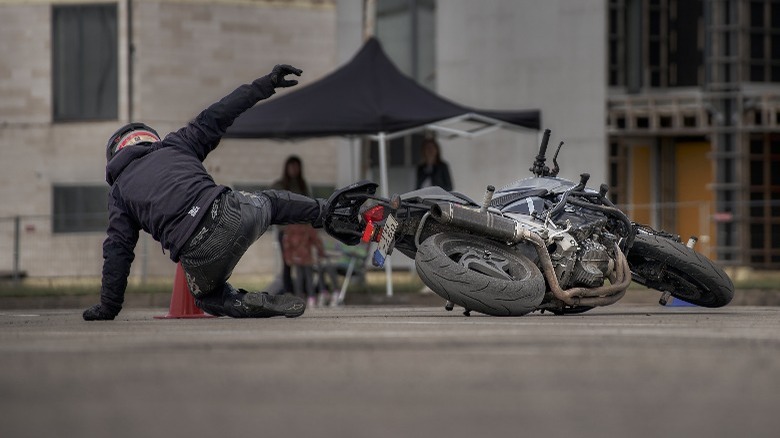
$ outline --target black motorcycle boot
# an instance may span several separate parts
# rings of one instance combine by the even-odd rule
[[[297,317],[305,312],[305,302],[299,298],[287,295],[274,296],[263,292],[249,292],[243,289],[237,289],[226,282],[221,291],[203,295],[195,300],[197,306],[205,312],[214,316],[227,316],[235,318],[263,318],[276,316]]]
[[[303,223],[309,223],[316,228],[322,228],[325,216],[327,210],[326,201],[322,199],[316,199],[285,190],[264,190],[261,193],[269,198],[273,213],[272,216],[272,224],[282,225],[286,224]]]
[[[208,295],[195,299],[195,303],[198,308],[202,310],[206,313],[210,315],[218,317],[227,315],[225,312],[223,298],[222,300],[221,294],[211,294],[213,295]]]
[[[231,284],[226,282],[223,286],[221,290],[215,291],[198,296],[195,300],[196,306],[208,314],[215,316],[225,316],[237,318],[247,317],[242,306],[242,299],[246,292],[235,288]]]
[[[245,317],[258,318],[262,318],[278,316],[284,316],[288,318],[292,318],[300,316],[304,313],[306,306],[305,301],[301,298],[289,294],[275,295],[271,295],[265,292],[247,292],[241,300],[241,307]]]

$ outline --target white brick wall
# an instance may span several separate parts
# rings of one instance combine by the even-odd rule
[[[13,4],[0,5],[0,123],[45,123],[49,121],[51,112],[51,79],[50,56],[43,56],[49,54],[50,45],[50,5],[33,4],[35,5]]]
[[[268,73],[276,63],[289,63],[304,69],[301,85],[313,82],[336,67],[335,6],[333,1],[137,0],[133,2],[134,74],[134,118],[152,124],[163,134],[179,128],[208,105],[238,86]],[[0,218],[22,215],[50,215],[52,206],[51,191],[52,184],[104,184],[104,144],[109,135],[127,120],[127,50],[125,1],[118,2],[120,88],[119,92],[120,120],[96,123],[51,123],[51,3],[75,3],[79,1],[13,1],[0,2]],[[268,183],[280,176],[283,161],[290,152],[301,155],[310,184],[335,184],[337,176],[336,150],[339,140],[316,140],[292,143],[228,139],[204,162],[219,183]],[[37,225],[23,231],[23,242],[35,241],[35,249],[23,254],[23,267],[30,276],[82,275],[91,270],[100,275],[102,232],[84,236],[51,236],[49,225]],[[236,273],[270,273],[276,264],[272,236],[264,236],[237,268]],[[156,242],[147,242],[145,251],[149,275],[169,275],[173,267]],[[12,249],[6,221],[0,227],[0,271],[7,270]],[[139,245],[132,274],[140,273],[144,247]]]

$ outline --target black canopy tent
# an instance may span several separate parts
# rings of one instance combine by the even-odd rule
[[[380,181],[383,192],[387,190],[387,178],[385,141],[420,129],[431,129],[451,134],[472,137],[500,128],[538,130],[540,126],[540,112],[536,110],[508,111],[480,110],[463,106],[448,100],[423,87],[399,71],[389,58],[376,38],[369,38],[358,52],[349,62],[330,74],[310,85],[255,106],[237,118],[227,132],[226,137],[291,139],[341,135],[346,136],[363,135],[379,141]],[[468,125],[467,130],[457,125]]]
[[[488,111],[469,108],[450,101],[417,84],[414,80],[402,74],[387,56],[376,39],[370,38],[348,63],[313,84],[260,104],[242,114],[227,131],[227,136],[235,138],[272,138],[285,139],[342,135],[371,135],[383,132],[387,134],[405,131],[456,117],[472,114],[512,127],[539,129],[540,115],[538,110],[512,111]]]
[[[401,73],[388,57],[377,40],[371,37],[348,63],[314,83],[257,105],[239,116],[227,131],[226,138],[257,138],[292,139],[331,136],[366,136],[378,141],[379,149],[381,190],[387,197],[386,141],[419,130],[428,129],[455,135],[471,137],[501,128],[538,130],[540,126],[540,114],[539,110],[499,111],[474,109],[452,102],[421,86],[417,82]],[[392,295],[392,284],[390,280],[390,263],[386,265],[388,277],[388,295]]]

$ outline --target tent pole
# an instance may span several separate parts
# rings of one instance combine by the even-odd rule
[[[357,149],[358,145],[358,139],[356,136],[352,136],[349,141],[350,155],[350,182],[355,181],[359,178],[361,174],[358,163],[361,161],[356,158]]]
[[[386,133],[380,132],[377,137],[378,145],[379,164],[380,170],[380,182],[382,190],[381,189],[382,197],[389,198],[388,185],[387,165],[386,148]]]
[[[363,0],[363,40],[365,41],[375,36],[376,3],[376,0]]]
[[[378,135],[378,139],[380,175],[380,180],[382,191],[382,196],[389,199],[389,193],[387,169],[386,140],[386,133],[381,131]],[[388,257],[385,262],[386,280],[386,293],[387,297],[392,297],[393,295],[392,275],[391,266],[391,259]]]

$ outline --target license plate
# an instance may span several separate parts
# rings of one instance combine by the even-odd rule
[[[392,214],[387,217],[377,249],[374,254],[373,261],[375,266],[382,267],[387,256],[392,250],[395,240],[395,234],[398,226],[398,222]]]

